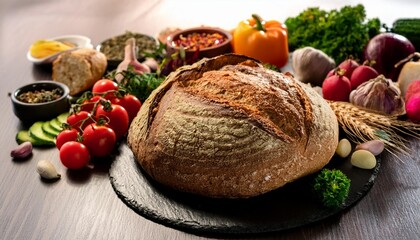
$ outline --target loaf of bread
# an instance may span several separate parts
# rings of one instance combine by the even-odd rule
[[[107,59],[104,54],[94,49],[83,48],[72,51],[62,53],[53,63],[52,74],[52,78],[53,80],[67,85],[70,90],[70,95],[76,95],[91,88],[95,82],[103,77],[107,67]]]
[[[128,144],[139,164],[153,179],[162,184],[178,190],[210,197],[227,198],[244,198],[259,195],[278,188],[297,179],[320,170],[328,163],[334,154],[338,141],[338,125],[336,117],[326,101],[309,87],[294,79],[292,75],[279,73],[265,68],[255,60],[239,55],[230,54],[202,60],[190,66],[185,66],[170,75],[146,100],[130,127],[128,135]]]

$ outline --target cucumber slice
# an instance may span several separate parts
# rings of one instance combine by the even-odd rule
[[[60,127],[62,123],[66,123],[67,121],[67,117],[68,119],[69,113],[67,112],[60,114],[57,118],[60,123]]]
[[[26,130],[23,130],[19,131],[16,135],[16,140],[18,144],[22,144],[21,143],[29,141],[29,142],[34,143],[35,140],[30,136],[28,131]]]
[[[45,144],[44,142],[36,140],[35,138],[31,137],[28,130],[20,130],[16,135],[16,140],[18,144],[20,144],[27,141],[31,142],[33,146],[43,147],[44,146],[53,146],[50,144]]]
[[[47,134],[43,131],[42,126],[45,123],[41,121],[38,122],[35,122],[29,129],[29,136],[40,142],[41,142],[45,145],[55,145],[55,138]]]
[[[44,132],[51,136],[55,138],[60,132],[61,131],[58,131],[51,126],[51,121],[47,121],[43,123],[42,128]]]
[[[51,120],[50,123],[51,127],[57,131],[61,132],[62,130],[61,124],[59,120],[57,119],[59,118],[55,118]]]

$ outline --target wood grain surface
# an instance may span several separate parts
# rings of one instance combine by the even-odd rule
[[[123,0],[119,1],[21,0],[1,0],[0,5],[0,132],[1,139],[0,164],[0,239],[183,239],[231,238],[241,239],[420,239],[420,140],[409,140],[411,154],[394,156],[384,153],[380,172],[370,193],[353,207],[338,216],[308,226],[277,233],[230,237],[226,236],[199,236],[172,229],[145,219],[127,207],[114,192],[108,178],[108,171],[111,159],[83,172],[68,171],[60,164],[57,149],[35,149],[31,158],[21,161],[11,160],[10,151],[16,147],[15,134],[24,127],[14,115],[8,94],[19,86],[34,81],[51,78],[50,67],[33,66],[26,58],[26,53],[31,43],[38,39],[70,34],[78,34],[90,37],[94,45],[107,38],[129,30],[155,35],[163,28],[173,26],[182,27],[202,25],[212,25],[232,29],[239,20],[246,18],[254,12],[267,17],[281,20],[297,14],[308,6],[319,6],[329,9],[355,3],[355,1],[308,1],[302,0],[286,1],[193,1]],[[420,9],[417,0],[381,1],[381,8],[377,7],[380,1],[358,1],[364,3],[369,17],[377,16],[389,23],[399,17],[417,17]],[[37,161],[42,159],[52,160],[62,175],[60,180],[54,182],[42,181],[35,170]]]

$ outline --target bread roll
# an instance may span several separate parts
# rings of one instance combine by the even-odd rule
[[[228,198],[243,198],[255,196],[278,188],[297,179],[322,169],[331,159],[338,143],[338,125],[336,117],[326,101],[310,88],[296,80],[289,74],[281,74],[265,68],[255,60],[242,56],[230,54],[202,60],[190,66],[183,67],[170,75],[150,96],[145,102],[130,127],[128,135],[128,144],[141,166],[153,179],[162,184],[178,190],[211,197]]]
[[[102,53],[93,49],[83,48],[72,51],[62,53],[53,63],[52,76],[52,80],[66,84],[70,90],[70,95],[76,95],[91,88],[97,80],[102,78],[106,70],[107,64],[107,57]]]

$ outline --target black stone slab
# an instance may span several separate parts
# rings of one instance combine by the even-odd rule
[[[247,199],[214,199],[176,191],[163,186],[147,176],[135,159],[131,151],[125,143],[120,148],[121,152],[116,158],[110,169],[110,181],[119,198],[129,207],[142,216],[155,222],[177,229],[198,234],[238,234],[261,233],[286,230],[320,221],[338,213],[353,205],[369,192],[379,171],[381,158],[377,158],[378,163],[374,170],[364,170],[352,166],[349,159],[334,159],[325,168],[333,168],[342,170],[352,181],[348,199],[342,207],[337,209],[324,208],[315,198],[311,190],[314,174],[289,184],[279,189],[260,196]]]

